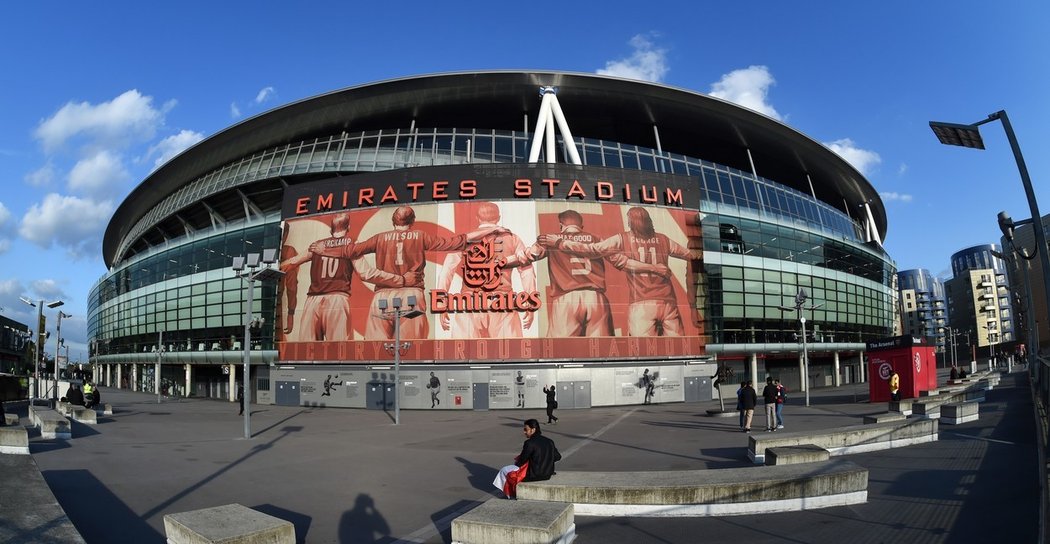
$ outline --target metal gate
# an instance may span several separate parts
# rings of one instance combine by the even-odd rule
[[[395,384],[388,382],[378,382],[374,381],[367,384],[366,395],[366,408],[374,410],[394,410],[394,396]]]
[[[698,402],[709,401],[713,399],[713,394],[709,379],[697,376],[685,377],[685,385],[684,390],[685,402]]]
[[[489,383],[480,382],[478,383],[473,383],[473,409],[479,411],[487,411],[489,408]]]
[[[570,381],[568,382],[557,382],[557,388],[558,392],[556,399],[558,403],[559,409],[578,409],[591,407],[591,382],[587,381]]]
[[[276,390],[275,401],[276,405],[285,406],[300,406],[300,400],[299,381],[276,381]]]

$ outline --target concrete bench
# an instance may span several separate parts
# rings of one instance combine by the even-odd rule
[[[495,543],[518,544],[532,543],[557,544],[570,544],[575,538],[574,507],[571,503],[525,500],[508,500],[492,499],[452,521],[451,539],[454,544],[484,544]]]
[[[68,417],[71,413],[72,408],[72,404],[67,401],[59,401],[56,403],[55,410],[61,414]]]
[[[12,454],[29,455],[29,443],[27,430],[23,427],[4,427],[0,429],[0,454]]]
[[[573,503],[576,515],[601,516],[651,516],[655,517],[736,515],[805,510],[862,503],[867,501],[868,470],[846,460],[838,459],[816,463],[707,470],[634,472],[560,472],[549,481],[519,483],[517,490],[518,499]]]
[[[78,406],[74,406],[72,409],[72,416],[75,421],[86,424],[92,425],[97,424],[97,415],[96,410]]]
[[[905,416],[911,415],[913,410],[913,403],[912,399],[903,399],[899,401],[890,401],[888,405],[888,410],[891,412],[895,412],[900,413]]]
[[[788,446],[772,448],[767,448],[765,456],[765,465],[773,466],[827,461],[830,457],[830,453],[825,449],[818,446],[807,444],[796,446]]]
[[[17,414],[9,413],[5,412],[4,417],[4,424],[10,426],[16,426],[20,423],[20,419]]]
[[[295,531],[292,523],[251,509],[239,504],[230,504],[216,507],[180,513],[168,514],[164,516],[164,528],[168,544],[254,544],[258,543],[275,544],[295,544]]]
[[[978,380],[977,384],[977,388],[988,391],[992,390],[1000,383],[1000,379],[998,376],[994,377],[989,376],[985,378]]]
[[[41,431],[41,437],[47,439],[72,439],[69,420],[54,410],[42,407],[30,405],[29,409],[30,419],[34,425],[39,427]]]
[[[0,517],[3,521],[0,531],[0,541],[15,543],[42,543],[85,544],[84,540],[68,517],[45,480],[32,455],[0,455],[0,498]]]
[[[811,444],[828,450],[832,456],[873,451],[934,441],[938,440],[936,419],[908,419],[906,420],[873,424],[865,424],[809,431],[766,433],[749,436],[748,457],[756,464],[763,464],[766,452],[768,448]]]
[[[942,405],[941,410],[940,421],[945,424],[949,424],[953,425],[979,420],[979,403],[973,401],[968,402],[956,403]]]
[[[102,404],[104,405],[94,407],[97,415],[113,415],[113,410],[111,404]]]
[[[968,389],[952,393],[946,393],[933,397],[928,397],[920,401],[913,403],[913,414],[919,417],[926,418],[935,418],[940,417],[940,409],[943,405],[962,402],[985,402],[985,397],[984,390],[978,389]]]
[[[872,424],[906,420],[908,416],[903,413],[893,411],[889,411],[884,413],[864,416],[863,423],[868,424]]]

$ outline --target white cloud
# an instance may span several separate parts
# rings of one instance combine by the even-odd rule
[[[907,172],[909,167],[906,163],[901,163],[898,168],[897,172],[898,176],[902,176]]]
[[[0,201],[0,230],[2,230],[7,224],[11,217],[11,213],[4,204]]]
[[[658,82],[662,81],[669,70],[666,57],[666,49],[656,47],[645,35],[635,35],[629,42],[634,50],[630,56],[626,58],[607,62],[604,69],[597,70],[597,74],[613,76],[631,79]]]
[[[54,279],[44,279],[34,281],[30,284],[30,288],[34,294],[42,298],[50,301],[68,298],[68,296],[62,289]]]
[[[825,141],[824,145],[836,153],[856,168],[863,175],[868,176],[874,168],[881,163],[881,158],[878,153],[857,147],[853,141],[848,138],[844,138],[829,143]]]
[[[712,85],[710,96],[722,99],[758,112],[778,120],[783,118],[768,101],[768,89],[776,83],[767,66],[754,65],[744,69],[738,69],[723,75],[721,79]]]
[[[68,175],[68,186],[71,191],[92,195],[105,194],[130,179],[130,175],[124,167],[120,157],[106,150],[102,150],[92,156],[77,162]]]
[[[913,198],[911,194],[900,193],[894,192],[880,192],[880,195],[884,201],[898,201],[906,203],[912,202]]]
[[[110,200],[97,201],[90,198],[82,198],[51,193],[44,198],[43,202],[32,205],[22,218],[19,232],[22,237],[46,249],[56,245],[65,248],[73,258],[94,258],[101,254],[101,239],[108,221],[114,209],[114,203]]]
[[[274,95],[275,91],[274,87],[268,86],[260,90],[257,94],[255,101],[256,104],[261,104],[269,99]]]
[[[241,112],[235,101],[230,103],[230,114],[232,118],[238,118],[241,116]]]
[[[0,204],[0,254],[6,253],[11,248],[11,241],[8,235],[13,231],[9,223],[11,218],[11,213],[1,201]]]
[[[51,185],[57,174],[55,168],[50,162],[40,168],[26,175],[24,179],[29,184],[38,187],[46,187]]]
[[[79,136],[90,139],[93,145],[105,147],[123,147],[135,141],[147,141],[153,137],[158,127],[163,125],[165,113],[175,106],[175,101],[170,101],[158,109],[152,106],[152,97],[143,95],[133,88],[110,101],[97,104],[69,102],[49,118],[41,121],[34,134],[46,151],[51,152],[61,147],[69,140]]]
[[[5,316],[14,319],[22,321],[24,323],[29,322],[22,316],[27,316],[31,308],[20,301],[20,297],[26,294],[24,287],[20,281],[15,279],[0,280],[0,307],[3,307]],[[34,308],[33,317],[37,316]]]
[[[153,164],[155,168],[159,167],[163,164],[189,147],[201,141],[204,137],[201,133],[188,130],[181,130],[178,134],[172,135],[165,138],[158,143],[150,147],[146,157],[151,157],[157,153],[157,157]]]

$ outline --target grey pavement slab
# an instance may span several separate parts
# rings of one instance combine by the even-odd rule
[[[107,389],[104,393],[115,414],[99,417],[97,426],[72,422],[72,441],[30,440],[32,454],[62,507],[88,543],[163,543],[163,515],[235,503],[293,522],[299,543],[450,542],[450,520],[498,494],[491,482],[498,468],[510,462],[522,444],[521,422],[528,417],[544,418],[543,410],[473,411],[401,411],[401,426],[392,425],[392,414],[377,411],[269,406],[252,406],[253,439],[243,440],[243,421],[233,403],[199,399],[157,402],[153,395]],[[578,543],[685,542],[729,540],[819,542],[852,541],[963,542],[976,535],[995,542],[1012,535],[1030,542],[1036,533],[1038,492],[1033,409],[1024,376],[1016,374],[1006,377],[981,406],[981,419],[942,431],[940,442],[848,457],[870,471],[869,504],[810,512],[710,519],[610,519],[577,517]],[[559,471],[672,470],[753,466],[747,458],[747,435],[738,430],[736,418],[709,418],[705,412],[719,405],[713,402],[558,411],[559,424],[542,428],[564,454]],[[803,396],[795,392],[784,411],[786,430],[794,431],[860,424],[865,416],[887,411],[886,403],[867,404],[867,385],[812,391],[812,407],[802,406]]]

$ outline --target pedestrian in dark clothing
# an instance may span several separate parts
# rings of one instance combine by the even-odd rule
[[[754,413],[754,410],[757,404],[757,394],[753,387],[753,382],[748,379],[741,393],[741,405],[745,414],[745,426],[744,430],[747,434],[751,432],[751,425]]]
[[[528,463],[527,475],[521,481],[536,481],[549,480],[555,473],[555,463],[561,460],[561,456],[553,441],[542,435],[539,423],[536,419],[529,419],[524,422],[523,430],[527,438],[523,444],[522,450],[515,464],[520,467]]]
[[[548,424],[556,424],[558,418],[554,416],[554,410],[558,408],[558,403],[556,399],[556,388],[553,384],[548,388],[546,387],[542,389],[546,396],[546,411],[548,418]]]
[[[951,380],[955,380],[959,379],[959,373],[958,368],[955,364],[951,366],[950,374],[950,378]]]
[[[237,400],[239,408],[239,412],[238,415],[243,415],[244,407],[244,390],[243,385],[239,385],[237,392]]]
[[[739,413],[739,428],[744,431],[745,425],[745,412],[743,408],[742,401],[742,393],[746,385],[746,381],[742,381],[736,393],[737,401],[736,408]]]
[[[100,388],[97,384],[93,389],[93,394],[91,404],[88,408],[92,408],[96,407],[100,405]]]
[[[766,432],[772,432],[776,431],[776,412],[777,390],[772,377],[767,377],[766,384],[762,392],[764,404],[766,420]]]
[[[84,395],[79,386],[73,384],[70,388],[66,396],[68,402],[72,405],[83,406],[85,401]]]

